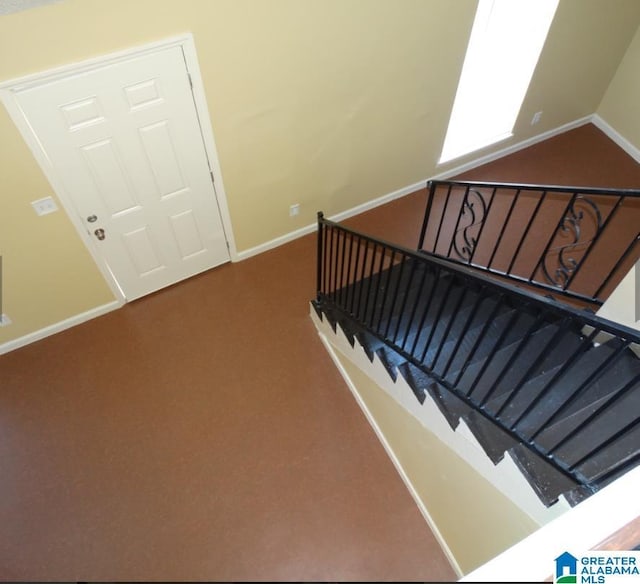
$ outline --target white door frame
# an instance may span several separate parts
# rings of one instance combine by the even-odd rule
[[[19,107],[16,97],[17,92],[34,85],[108,65],[128,60],[133,57],[176,46],[181,47],[185,58],[185,64],[191,80],[195,106],[201,128],[205,150],[214,182],[214,188],[231,260],[239,261],[220,167],[194,41],[190,32],[171,38],[51,69],[0,83],[0,98],[61,203],[66,213],[120,305],[125,303],[126,299],[104,258],[98,253],[82,220],[76,212],[69,195],[65,190],[57,169],[53,166]]]

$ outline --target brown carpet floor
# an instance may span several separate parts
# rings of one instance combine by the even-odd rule
[[[132,303],[115,312],[0,357],[0,580],[322,580],[407,581],[450,580],[456,577],[412,499],[321,344],[307,312],[314,292],[315,238],[308,236],[243,262],[229,264]],[[586,126],[465,174],[466,178],[636,187],[640,185],[640,167],[592,126]],[[350,225],[415,248],[424,201],[422,191],[349,220]]]

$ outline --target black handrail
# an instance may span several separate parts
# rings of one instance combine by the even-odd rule
[[[619,333],[625,336],[632,338],[634,343],[640,344],[640,332],[630,327],[620,324],[568,305],[558,303],[555,299],[539,295],[503,281],[497,280],[487,276],[463,265],[453,265],[440,257],[427,256],[403,246],[378,238],[366,234],[325,218],[323,212],[318,212],[318,226],[324,225],[335,228],[336,231],[351,235],[361,240],[378,246],[383,249],[394,250],[407,258],[439,266],[442,270],[457,274],[467,282],[481,282],[488,288],[493,290],[497,295],[501,292],[514,294],[524,299],[531,304],[537,305],[544,309],[559,315],[570,314],[577,318],[582,320],[584,324],[615,335]],[[320,261],[325,254],[321,254]]]
[[[418,243],[418,250],[565,297],[600,306],[639,253],[637,244],[640,239],[640,190],[528,184],[432,180],[427,183],[428,199]]]
[[[579,461],[568,462],[555,455],[559,448],[597,424],[605,410],[630,391],[640,389],[640,379],[635,379],[616,394],[610,396],[561,443],[548,445],[538,440],[552,424],[557,423],[559,414],[574,405],[589,388],[615,367],[619,358],[630,346],[640,346],[640,332],[550,298],[541,296],[479,272],[474,269],[381,240],[326,219],[318,213],[318,274],[317,305],[338,313],[419,368],[442,387],[572,480],[594,491],[613,473],[586,482],[579,467],[636,424],[628,424],[611,437],[606,437]],[[572,369],[596,341],[603,342],[614,339],[621,347],[589,373],[576,390],[566,397],[547,416],[545,398]],[[506,408],[520,399],[527,383],[539,375],[543,362],[567,341],[569,333],[582,339],[566,358],[565,367],[551,377],[533,400],[519,413],[505,417]],[[534,336],[550,326],[554,331],[541,350],[532,355],[529,365],[515,369],[510,367],[520,356],[529,355]],[[499,335],[490,339],[489,331],[496,316],[506,307],[510,308],[508,321]],[[491,366],[499,372],[491,388],[480,391],[477,384]],[[519,320],[528,318],[522,336],[516,341],[508,336]],[[502,403],[490,405],[501,385],[511,375]],[[462,339],[473,326],[478,335],[470,347],[462,348]],[[461,381],[468,374],[472,361],[483,364],[463,388]],[[541,424],[522,424],[535,410],[543,412]],[[496,367],[496,355],[509,346],[513,352]],[[484,342],[489,348],[478,362],[477,353]],[[628,461],[621,461],[617,468],[622,472]]]

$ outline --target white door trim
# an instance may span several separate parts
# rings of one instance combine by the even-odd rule
[[[71,199],[65,189],[56,169],[52,164],[21,110],[16,99],[16,93],[21,90],[48,81],[130,59],[130,58],[172,47],[181,46],[184,55],[186,67],[191,79],[196,111],[200,122],[205,150],[213,176],[215,192],[231,260],[238,261],[238,256],[235,244],[229,210],[207,105],[206,97],[198,63],[194,40],[191,32],[179,36],[109,54],[99,57],[58,67],[41,72],[6,81],[0,83],[0,99],[6,108],[10,117],[17,127],[60,201],[65,211],[118,302],[124,304],[126,299],[115,278],[105,261],[95,250],[86,227],[75,211]]]

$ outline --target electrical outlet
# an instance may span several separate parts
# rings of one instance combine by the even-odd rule
[[[35,211],[38,216],[40,216],[55,212],[58,208],[53,198],[49,196],[35,201],[32,201],[31,204]]]
[[[292,204],[289,209],[289,213],[290,217],[293,217],[299,215],[300,208],[300,204]]]
[[[0,317],[0,327],[5,326],[12,324],[12,321],[9,316],[5,314],[1,314]]]
[[[531,121],[531,125],[533,125],[537,124],[540,120],[542,116],[543,112],[541,111],[539,111],[534,114]]]

